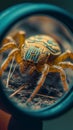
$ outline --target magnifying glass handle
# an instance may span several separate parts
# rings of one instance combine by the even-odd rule
[[[11,116],[11,115],[1,110],[0,111],[0,130],[9,130],[7,129],[9,124],[9,123]]]
[[[43,123],[41,120],[33,119],[35,120],[31,119],[25,119],[25,121],[22,120],[14,117],[12,116],[11,118],[11,115],[6,113],[7,112],[0,111],[0,130],[42,130],[43,128],[42,129]]]
[[[43,124],[42,126],[43,122],[40,120],[39,120],[33,119],[35,120],[32,119],[28,120],[30,119],[26,119],[24,123],[24,121],[21,121],[21,119],[17,119],[13,117],[12,117],[9,124],[8,129],[9,130],[31,130],[29,129],[34,130],[42,130],[42,128]]]

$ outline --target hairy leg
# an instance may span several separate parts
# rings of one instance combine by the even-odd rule
[[[21,30],[22,31],[18,31],[13,37],[13,38],[16,42],[19,48],[21,49],[22,46],[25,42],[25,37],[26,33],[25,32]]]
[[[49,67],[46,63],[45,66],[42,72],[42,74],[38,82],[36,87],[33,92],[30,96],[26,102],[27,103],[31,101],[35,96],[38,92],[42,86],[44,82],[49,71]]]
[[[65,69],[69,68],[73,70],[73,63],[69,62],[61,62],[57,64],[62,67],[64,69]]]
[[[31,76],[32,74],[36,69],[36,67],[34,66],[32,66],[29,71],[30,72],[28,72]]]
[[[0,77],[5,70],[12,59],[14,56],[16,61],[20,66],[20,63],[24,62],[23,61],[20,54],[20,50],[16,48],[15,49],[11,51],[11,52],[8,56],[6,60],[5,60],[1,66],[0,71]]]
[[[13,56],[15,55],[15,60],[16,60],[16,62],[18,62],[18,64],[20,64],[20,70],[22,74],[24,72],[24,67],[25,67],[24,61],[22,59],[20,55],[21,53],[20,53],[21,50],[19,51],[19,54],[15,55],[15,52],[14,52],[15,48],[18,48],[19,47],[20,50],[20,47],[21,47],[25,40],[25,32],[21,31],[18,32],[14,35],[14,37],[8,36],[2,41],[3,46],[0,48],[0,53],[2,53],[5,52],[6,50],[8,50],[8,49],[14,49],[9,55],[8,58],[5,60],[5,62],[2,64],[1,69],[3,69],[3,72],[5,70],[4,68],[7,68],[6,66],[8,66],[8,64],[13,59]],[[19,63],[20,59],[23,61],[21,63]],[[1,75],[2,71],[0,70],[0,75]],[[14,53],[14,54],[13,54]],[[12,55],[13,54],[13,55]],[[12,56],[11,55],[12,55]]]
[[[10,42],[14,42],[13,38],[10,36],[8,36],[4,38],[2,42],[2,46],[3,45]]]
[[[68,58],[72,59],[73,61],[73,52],[72,52],[69,50],[67,50],[67,51],[63,53],[54,60],[54,64],[58,64],[60,62],[64,61]]]
[[[60,74],[61,79],[64,89],[64,91],[68,91],[68,85],[66,81],[66,76],[64,70],[63,71],[62,67],[56,66],[54,65],[50,67],[49,72],[59,72]]]
[[[14,42],[10,42],[5,44],[0,48],[0,53],[2,53],[9,49],[12,49],[17,48],[16,44]]]

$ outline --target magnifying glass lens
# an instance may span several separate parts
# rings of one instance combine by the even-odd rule
[[[4,85],[4,91],[7,97],[15,103],[18,104],[19,107],[23,108],[27,108],[33,110],[38,110],[43,108],[48,107],[57,102],[70,90],[70,87],[72,83],[73,73],[73,66],[72,62],[73,58],[72,53],[73,47],[72,42],[73,40],[71,31],[63,24],[57,20],[51,17],[43,16],[33,16],[19,22],[13,27],[12,27],[3,40],[1,45],[0,52],[1,69],[0,72],[2,81]]]

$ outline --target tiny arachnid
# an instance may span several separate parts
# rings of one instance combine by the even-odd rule
[[[29,73],[31,76],[34,71],[35,70],[39,72],[41,72],[41,76],[38,82],[37,83],[37,87],[36,85],[35,89],[28,99],[27,102],[30,102],[38,92],[42,86],[45,81],[46,77],[50,71],[51,72],[55,73],[56,72],[60,73],[61,80],[63,85],[64,91],[68,91],[68,85],[66,80],[66,76],[64,70],[62,69],[69,68],[73,69],[73,63],[72,63],[68,61],[64,61],[68,58],[73,59],[73,52],[72,52],[68,50],[66,52],[62,53],[59,45],[55,39],[47,35],[35,35],[30,37],[26,39],[25,38],[25,32],[23,31],[19,31],[12,37],[6,37],[4,42],[6,43],[0,48],[0,54],[4,52],[9,49],[13,49],[12,50],[5,61],[1,66],[0,71],[0,76],[1,76],[3,72],[4,72],[12,58],[15,57],[15,60],[19,66],[21,74],[22,73],[26,73],[24,72],[28,69],[29,65],[30,67]]]

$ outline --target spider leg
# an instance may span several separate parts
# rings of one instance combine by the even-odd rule
[[[5,70],[7,67],[9,63],[12,59],[14,56],[16,61],[21,67],[21,63],[23,63],[23,62],[22,58],[20,54],[20,50],[17,48],[15,48],[15,49],[11,51],[11,52],[8,56],[6,60],[5,60],[1,66],[0,71],[0,76],[2,76],[2,74]]]
[[[3,45],[10,42],[14,42],[13,38],[10,36],[8,36],[4,38],[2,42],[2,46]]]
[[[73,63],[69,62],[61,62],[57,64],[63,68],[63,69],[68,68],[72,69],[73,71]]]
[[[55,65],[53,65],[52,67],[51,65],[49,72],[59,72],[60,74],[61,79],[64,89],[64,91],[68,91],[68,85],[66,81],[66,76],[64,70],[62,69],[63,68]]]
[[[25,32],[21,30],[22,31],[18,31],[13,37],[13,38],[16,42],[19,48],[21,49],[22,46],[25,42],[25,37],[26,33]]]
[[[54,64],[56,64],[65,60],[68,58],[73,59],[73,52],[72,52],[69,50],[67,50],[67,51],[63,53],[54,60]]]
[[[28,73],[31,75],[32,75],[32,74],[36,69],[36,67],[34,66],[32,66]]]
[[[38,82],[36,87],[33,92],[30,96],[26,102],[27,103],[31,101],[35,96],[38,92],[42,86],[44,82],[49,71],[49,65],[45,64],[45,66],[42,72],[42,74]]]
[[[14,42],[10,42],[5,44],[0,48],[0,53],[2,53],[9,49],[12,49],[17,48],[16,44]]]

